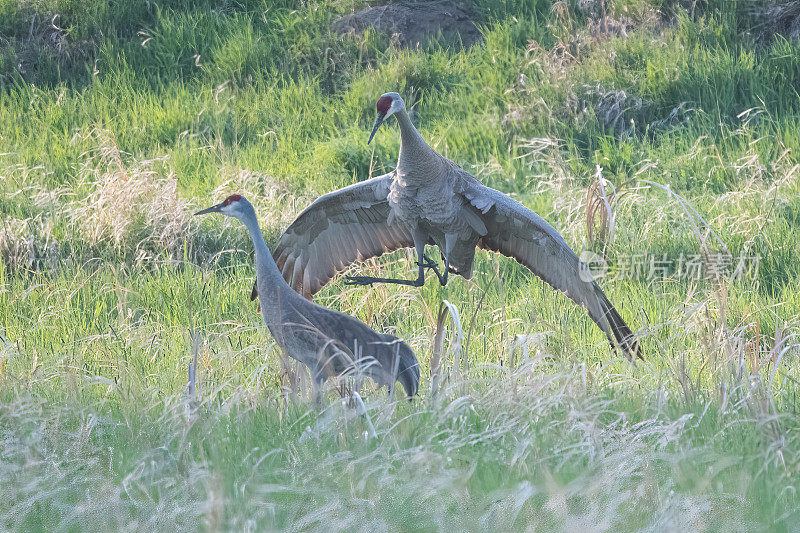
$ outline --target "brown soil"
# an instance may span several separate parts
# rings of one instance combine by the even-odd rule
[[[452,0],[436,0],[423,2],[390,2],[381,6],[369,7],[358,12],[341,18],[334,22],[332,27],[335,32],[343,34],[361,34],[368,28],[387,34],[396,46],[403,48],[421,46],[440,33],[447,38],[459,37],[464,46],[470,46],[480,39],[481,35],[474,23],[472,13],[459,3]]]

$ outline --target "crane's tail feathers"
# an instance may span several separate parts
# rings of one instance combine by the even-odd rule
[[[416,395],[419,387],[420,376],[419,363],[410,348],[408,351],[401,350],[401,355],[398,370],[397,380],[401,383],[409,399]]]
[[[603,313],[607,321],[610,328],[610,334],[607,332],[610,341],[613,346],[623,351],[626,356],[632,360],[636,357],[640,359],[644,360],[638,341],[621,316],[604,294],[603,294],[600,301]]]

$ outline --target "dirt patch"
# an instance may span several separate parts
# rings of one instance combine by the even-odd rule
[[[402,48],[417,47],[425,44],[440,33],[447,38],[455,38],[459,37],[464,46],[470,46],[480,39],[481,35],[473,20],[473,16],[469,9],[457,2],[450,0],[438,0],[427,2],[390,2],[385,5],[366,8],[356,13],[342,17],[333,23],[332,28],[335,32],[342,34],[362,34],[368,27],[389,35],[394,45]]]

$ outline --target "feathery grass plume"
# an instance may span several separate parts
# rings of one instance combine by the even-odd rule
[[[800,192],[800,163],[791,157],[791,150],[780,143],[776,148],[781,152],[769,165],[764,164],[759,150],[762,144],[770,141],[760,140],[750,143],[745,153],[735,161],[722,163],[721,166],[729,167],[740,177],[741,185],[718,196],[713,203],[713,209],[719,213],[709,222],[716,227],[727,228],[731,234],[746,238],[748,244],[762,236],[765,226],[774,222],[782,209],[787,209]]]
[[[585,201],[586,195],[576,184],[576,180],[574,176],[565,173],[563,174],[555,174],[551,179],[539,181],[539,191],[548,193],[553,196],[552,203],[552,213],[559,224],[555,226],[568,242],[577,243],[584,241],[586,226]]]
[[[281,231],[287,227],[310,201],[310,194],[299,196],[293,194],[285,182],[267,173],[252,171],[248,169],[237,169],[225,168],[220,171],[220,183],[210,195],[215,198],[225,197],[233,192],[238,193],[253,199],[253,204],[267,228],[275,228]]]
[[[713,238],[712,244],[727,252],[727,248],[724,242],[709,224],[689,202],[668,185],[663,184],[648,180],[641,180],[642,182],[660,189],[666,192],[668,199],[674,200],[679,207],[684,216],[684,220],[688,223],[688,226],[706,253],[709,253],[708,241],[709,236]]]
[[[29,221],[11,218],[5,218],[0,227],[0,257],[5,265],[11,270],[15,270],[32,267],[33,262],[33,242],[34,236],[28,229]]]
[[[64,259],[60,242],[53,235],[53,227],[50,219],[39,215],[26,219],[20,219],[9,217],[0,222],[0,259],[11,271],[28,270],[53,270]]]
[[[539,177],[533,194],[552,196],[552,211],[558,221],[555,225],[568,241],[581,242],[582,228],[586,228],[585,221],[585,194],[581,195],[575,184],[575,178],[571,170],[571,161],[562,154],[561,147],[564,141],[554,138],[531,138],[522,140],[517,146],[519,154],[515,158],[523,161],[528,168],[532,170],[538,166],[542,166],[546,171],[546,175]]]
[[[640,112],[649,104],[646,100],[625,89],[608,89],[600,84],[594,85],[584,84],[573,101],[576,106],[575,112],[580,111],[585,113],[592,109],[598,121],[603,127],[621,132],[626,132],[634,128]]]
[[[550,163],[558,156],[558,152],[561,141],[556,138],[547,137],[537,138],[522,138],[517,145],[518,155],[514,158],[523,160],[529,169],[539,163]]]
[[[97,155],[84,161],[81,171],[82,186],[88,187],[89,193],[86,197],[75,201],[71,212],[72,222],[91,246],[110,244],[119,251],[131,251],[140,259],[164,252],[171,258],[176,257],[186,240],[190,239],[192,231],[190,224],[191,217],[187,203],[178,193],[177,180],[171,170],[166,177],[160,177],[155,169],[156,163],[167,165],[166,159],[138,161],[127,166],[112,134],[104,130],[96,130],[90,134],[97,144]]]

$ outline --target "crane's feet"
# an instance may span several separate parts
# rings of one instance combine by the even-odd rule
[[[428,257],[427,254],[423,254],[423,267],[432,270],[436,275],[441,285],[444,286],[446,285],[448,278],[448,270],[445,271],[444,276],[440,273],[437,266],[435,262]]]
[[[344,281],[345,285],[360,286],[371,286],[376,283],[388,283],[399,284],[417,287],[420,287],[424,285],[424,278],[413,280],[409,280],[363,276],[347,276]]]

